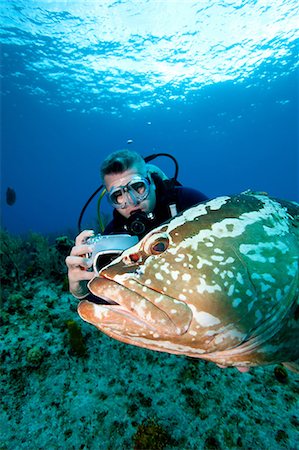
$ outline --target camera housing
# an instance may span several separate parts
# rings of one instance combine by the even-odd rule
[[[152,213],[147,213],[139,211],[133,213],[129,219],[127,220],[126,229],[133,235],[139,236],[139,238],[142,237],[149,231],[153,228],[153,222],[155,218],[154,214]]]
[[[86,244],[93,246],[93,250],[91,254],[87,255],[92,261],[94,271],[97,276],[102,268],[110,263],[125,250],[130,247],[136,244],[139,240],[137,236],[133,236],[128,234],[124,234],[104,235],[98,234],[87,239]]]

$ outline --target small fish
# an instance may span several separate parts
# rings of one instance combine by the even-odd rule
[[[6,193],[6,203],[10,206],[12,206],[16,201],[16,193],[14,189],[9,187],[8,186]]]
[[[99,298],[98,304],[83,300],[77,308],[82,319],[92,324],[111,337],[126,343],[158,351],[186,355],[214,362],[222,367],[235,366],[242,371],[252,366],[282,363],[293,370],[298,371],[299,346],[299,207],[297,203],[272,198],[264,194],[247,191],[238,195],[219,197],[191,208],[148,233],[138,244],[126,250],[116,259],[100,271],[99,275],[89,282],[90,291]]]
[[[134,141],[132,139],[128,139],[127,142],[127,144],[132,144]]]

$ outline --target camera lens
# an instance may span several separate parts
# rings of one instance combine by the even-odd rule
[[[146,228],[144,223],[139,219],[141,218],[137,218],[131,223],[130,228],[131,232],[135,234],[135,235],[139,235],[144,233]]]

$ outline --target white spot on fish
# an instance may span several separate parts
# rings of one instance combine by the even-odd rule
[[[222,290],[220,286],[216,284],[212,285],[208,285],[203,277],[200,277],[200,284],[196,286],[197,292],[200,294],[205,293],[203,292],[213,293],[217,291],[221,291]]]
[[[233,263],[235,260],[234,258],[230,257],[227,258],[227,259],[220,263],[220,265],[224,265]]]
[[[229,288],[228,292],[227,293],[228,296],[232,296],[234,292],[235,288],[234,284],[233,286],[232,284]]]
[[[227,196],[224,196],[213,199],[208,202],[204,204],[198,205],[183,212],[183,214],[176,217],[169,223],[167,230],[169,234],[178,227],[185,224],[187,222],[192,221],[198,217],[202,216],[207,214],[209,210],[218,210],[231,198]]]
[[[271,288],[271,286],[267,284],[263,283],[260,284],[261,290],[261,292],[265,292]]]
[[[236,298],[234,299],[232,304],[234,308],[237,308],[242,301],[241,298]]]
[[[164,281],[162,280],[164,279],[163,276],[161,274],[161,272],[160,274],[159,272],[155,274],[155,278],[158,280]]]
[[[219,332],[214,330],[213,330],[209,330],[205,332],[204,335],[207,336],[213,336]]]
[[[297,260],[295,261],[291,264],[288,265],[287,270],[287,274],[293,277],[295,275],[298,273],[298,264]]]
[[[281,289],[277,289],[276,294],[276,296],[277,300],[281,300],[282,298],[282,293]]]
[[[250,312],[252,308],[256,301],[257,300],[254,300],[248,304],[248,312]]]
[[[236,278],[238,283],[243,285],[244,284],[244,280],[242,274],[238,272],[237,275],[237,277]]]
[[[135,310],[138,316],[143,317],[144,315],[144,310],[146,307],[146,301],[144,299],[140,300],[140,301],[133,304],[132,304],[131,308]]]
[[[276,280],[274,278],[271,274],[266,273],[262,275],[262,278],[266,281],[275,283]]]
[[[217,255],[212,255],[211,258],[212,260],[219,261],[223,261],[224,257],[223,259],[223,256]]]
[[[93,305],[94,313],[95,317],[101,320],[102,320],[106,317],[110,315],[110,313],[109,309],[105,307],[100,305],[95,304]]]
[[[185,255],[180,253],[180,254],[177,255],[175,259],[175,262],[182,262],[184,260],[185,256]]]
[[[173,271],[172,270],[171,275],[174,280],[177,280],[180,272],[178,271]]]
[[[199,269],[200,269],[205,265],[212,266],[213,264],[208,260],[201,257],[197,255],[198,263],[196,267]]]
[[[239,248],[240,252],[245,255],[253,261],[260,262],[264,263],[270,260],[271,256],[267,255],[273,254],[274,250],[279,251],[284,255],[289,250],[288,246],[281,242],[276,243],[274,242],[262,242],[258,244],[241,244]]]
[[[276,222],[275,227],[269,227],[264,225],[263,227],[265,231],[268,236],[272,236],[284,234],[288,232],[289,230],[287,223],[279,223],[278,221],[279,225],[279,234],[277,229],[277,224]]]
[[[195,305],[190,305],[190,309],[192,310],[195,321],[202,327],[206,327],[216,325],[220,323],[220,320],[216,317],[210,314],[203,311],[199,311],[193,306]]]
[[[165,273],[169,274],[169,263],[163,263],[165,264],[161,265],[161,270],[167,272]]]
[[[256,318],[256,322],[260,322],[263,317],[263,316],[260,310],[257,310],[255,313]]]
[[[190,281],[191,277],[191,275],[186,273],[185,272],[182,276],[182,280],[186,282]]]
[[[186,300],[186,296],[182,294],[179,294],[179,298],[178,296],[179,300],[185,301]]]
[[[216,210],[220,209],[223,205],[225,205],[228,200],[230,200],[230,197],[224,196],[223,197],[219,197],[210,201],[206,203],[206,206],[210,208],[210,210]]]

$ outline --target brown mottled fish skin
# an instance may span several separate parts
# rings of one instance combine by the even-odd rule
[[[192,207],[149,233],[136,245],[128,250],[101,271],[88,285],[92,293],[108,302],[104,305],[83,301],[78,306],[79,315],[108,335],[123,342],[158,351],[186,355],[211,361],[224,366],[246,367],[278,363],[290,363],[294,369],[299,358],[299,204],[271,198],[265,194],[245,192],[238,195],[220,197]]]

